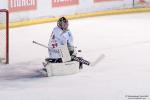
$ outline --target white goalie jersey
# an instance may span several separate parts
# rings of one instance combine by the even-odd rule
[[[56,26],[53,30],[49,40],[49,46],[48,44],[49,48],[49,57],[53,59],[61,58],[60,52],[59,51],[59,47],[62,45],[73,46],[73,41],[72,32],[71,34],[70,30],[63,31],[61,28],[57,27]]]

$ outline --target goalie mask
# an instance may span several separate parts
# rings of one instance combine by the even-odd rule
[[[59,20],[57,22],[57,26],[63,30],[64,31],[66,31],[68,28],[68,20],[64,17],[63,17],[59,18]]]

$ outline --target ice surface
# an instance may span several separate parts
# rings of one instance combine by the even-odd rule
[[[42,67],[41,63],[48,54],[47,49],[34,44],[31,42],[34,40],[38,41],[44,44],[47,44],[51,32],[56,23],[51,23],[43,24],[20,28],[10,29],[10,65],[0,65],[0,100],[130,100],[129,96],[134,96],[138,97],[143,96],[146,100],[150,99],[150,58],[150,13],[142,13],[138,14],[131,14],[97,17],[80,19],[76,20],[70,20],[70,29],[74,36],[75,45],[82,50],[81,56],[91,61],[97,58],[100,54],[104,53],[106,57],[97,65],[93,67],[84,66],[84,68],[80,73],[66,76],[42,77],[40,70]]]

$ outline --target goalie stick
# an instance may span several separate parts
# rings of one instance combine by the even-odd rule
[[[102,60],[106,57],[104,56],[106,55],[102,54],[95,60],[96,61],[90,62],[90,66],[92,67],[96,65]]]
[[[52,49],[50,48],[49,47],[45,45],[40,43],[33,40],[32,42],[35,44],[36,44],[49,49]],[[78,50],[78,52],[82,52],[82,50]],[[73,47],[76,48],[78,47]]]
[[[97,59],[91,62],[87,61],[87,62],[91,63],[88,65],[92,67],[96,65],[100,62],[100,61],[104,59],[105,55],[103,54],[101,54]],[[49,47],[45,45],[35,41],[32,42],[43,47],[50,49]],[[80,52],[82,51],[77,51]]]
[[[49,49],[48,46],[45,45],[35,41],[31,41],[34,43],[41,46]]]
[[[97,65],[100,61],[104,59],[105,55],[103,54],[101,54],[98,58],[93,61],[88,61],[84,59],[81,57],[75,57],[74,56],[73,61],[81,62],[81,63],[86,65],[89,66],[93,67],[93,66]]]

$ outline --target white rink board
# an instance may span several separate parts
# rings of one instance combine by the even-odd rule
[[[122,0],[101,2],[94,3],[94,0],[79,0],[79,4],[77,5],[66,6],[60,7],[52,7],[52,0],[35,0],[37,1],[37,5],[35,10],[23,11],[11,12],[10,15],[10,22],[14,22],[18,21],[34,19],[39,18],[44,18],[55,17],[67,15],[72,15],[80,13],[86,13],[100,11],[116,9],[123,9],[137,7],[146,7],[149,5],[141,4],[139,5],[141,6],[136,5],[133,5],[133,0]],[[6,9],[10,8],[8,6],[8,1],[6,0],[0,0],[0,9],[4,8]],[[150,0],[146,0],[146,3],[150,3]],[[136,4],[137,4],[136,2],[139,2],[139,0],[135,0],[135,3]]]

